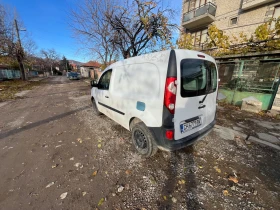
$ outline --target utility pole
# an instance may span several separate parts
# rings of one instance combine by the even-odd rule
[[[68,73],[67,60],[67,59],[65,59],[66,63],[65,62],[66,68],[66,77]]]
[[[24,52],[22,47],[20,38],[18,26],[16,18],[14,21],[15,22],[15,26],[17,34],[18,42],[18,46],[16,50],[16,54],[17,60],[19,64],[20,72],[21,72],[22,80],[26,80],[27,79],[26,76],[23,63]]]

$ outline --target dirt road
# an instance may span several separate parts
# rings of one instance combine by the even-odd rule
[[[235,209],[279,209],[280,197],[280,155],[279,151],[252,144],[247,144],[239,137],[232,140],[223,138],[215,131],[194,146],[170,154],[159,152],[151,159],[142,159],[135,151],[130,142],[130,133],[105,116],[97,117],[93,115],[90,102],[90,85],[82,81],[69,81],[64,77],[53,77],[40,86],[25,94],[19,99],[8,102],[1,106],[0,137],[0,209],[97,209]]]

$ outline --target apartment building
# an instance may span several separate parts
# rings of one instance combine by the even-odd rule
[[[250,37],[259,25],[267,21],[271,18],[280,17],[280,0],[183,0],[181,24],[183,32],[192,34],[193,38],[193,45],[197,48],[204,48],[203,46],[207,38],[207,29],[210,24],[215,24],[220,29],[230,36],[234,35],[237,36],[242,32]]]

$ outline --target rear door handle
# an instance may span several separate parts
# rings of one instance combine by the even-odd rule
[[[201,109],[206,107],[206,105],[201,105],[203,106],[199,106],[198,109]]]
[[[105,96],[105,98],[109,98],[109,96]]]

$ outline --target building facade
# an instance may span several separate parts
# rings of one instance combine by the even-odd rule
[[[207,32],[210,24],[215,24],[217,28],[225,32],[229,37],[233,36],[237,36],[242,32],[249,37],[252,35],[258,26],[266,22],[272,18],[278,18],[280,15],[280,0],[183,0],[181,23],[181,28],[184,33],[191,33],[193,40],[193,45],[199,49],[204,49],[204,44],[207,40]]]
[[[93,79],[95,78],[99,78],[99,77],[101,73],[101,64],[95,61],[90,61],[86,63],[81,65],[80,68],[80,72],[82,77],[86,78],[89,77]]]

